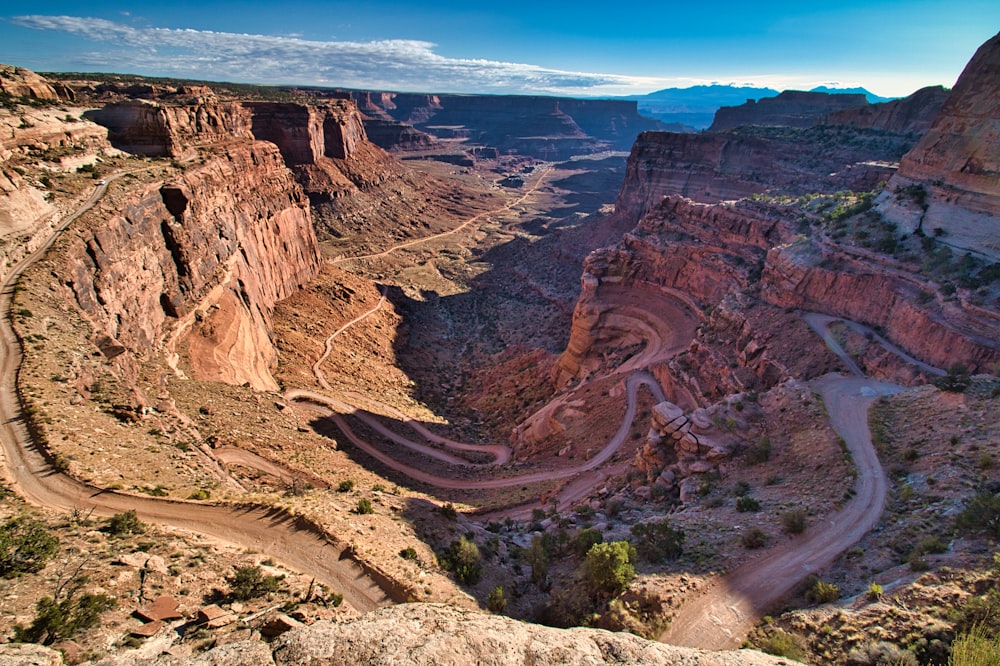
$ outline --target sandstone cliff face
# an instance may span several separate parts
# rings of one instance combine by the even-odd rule
[[[1000,261],[1000,233],[997,222],[1000,217],[1000,81],[1000,33],[981,46],[966,67],[930,129],[919,142],[901,161],[899,172],[893,179],[880,205],[883,214],[899,224],[903,232],[911,232],[921,226],[926,232],[938,227],[946,233],[945,241],[957,247],[979,251]],[[923,215],[913,216],[896,206],[892,193],[917,186],[926,192]]]
[[[757,100],[749,100],[743,105],[732,107],[722,107],[717,111],[709,132],[718,132],[751,125],[773,125],[803,128],[811,127],[820,123],[825,116],[836,111],[867,106],[868,102],[863,94],[832,94],[820,92],[785,91],[776,96]]]
[[[233,146],[172,182],[151,185],[129,199],[120,211],[114,211],[103,224],[77,230],[68,251],[68,283],[79,306],[95,327],[98,342],[107,349],[119,345],[142,357],[156,352],[172,331],[169,347],[187,344],[196,377],[252,385],[265,391],[278,388],[268,372],[275,356],[269,338],[272,306],[307,281],[318,268],[319,257],[306,200],[272,143],[256,142]]]
[[[661,132],[645,132],[638,137],[629,158],[625,178],[616,203],[616,213],[637,220],[667,195],[679,194],[701,202],[713,203],[763,193],[797,196],[813,192],[830,192],[845,189],[865,191],[888,179],[895,170],[891,167],[915,142],[915,135],[878,131],[824,126],[804,130],[785,128],[755,128],[715,134],[684,134]]]
[[[948,96],[948,91],[941,86],[930,86],[917,91],[906,98],[837,111],[830,114],[824,119],[823,124],[840,125],[848,125],[860,128],[875,129],[893,132],[923,134],[928,131]]]
[[[34,72],[23,68],[0,64],[0,91],[12,97],[22,97],[37,100],[55,100],[60,98],[55,87],[47,80]]]
[[[178,158],[190,156],[195,146],[226,141],[236,138],[251,138],[251,116],[243,106],[234,103],[169,106],[141,100],[130,100],[123,102],[110,104],[87,114],[89,119],[108,128],[109,138],[115,146],[127,152],[153,156],[165,156]]]

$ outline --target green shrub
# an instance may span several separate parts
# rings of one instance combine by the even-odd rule
[[[439,508],[439,512],[443,516],[449,520],[456,521],[457,519],[458,513],[456,509],[452,503],[446,503]]]
[[[772,444],[770,440],[767,436],[762,436],[756,443],[748,448],[746,452],[746,459],[749,464],[754,465],[766,462],[770,459],[772,452]]]
[[[800,534],[806,529],[808,522],[807,513],[802,510],[793,510],[781,514],[781,521],[783,529],[790,534]]]
[[[529,547],[525,552],[525,558],[532,571],[531,577],[533,583],[540,586],[544,585],[548,575],[550,553],[546,543],[546,540],[539,536],[534,536]]]
[[[502,613],[505,609],[507,605],[507,601],[505,597],[503,586],[497,585],[489,594],[487,600],[487,604],[490,611],[494,613]]]
[[[1000,494],[987,493],[979,493],[969,501],[965,509],[956,517],[956,525],[959,529],[970,532],[984,533],[995,539],[1000,539]]]
[[[945,391],[960,393],[966,391],[971,384],[971,378],[967,367],[961,363],[955,363],[949,369],[946,376],[934,380],[934,385],[938,388]],[[950,292],[954,293],[954,286]],[[945,292],[944,287],[941,292]]]
[[[794,635],[779,629],[776,629],[765,637],[757,646],[762,651],[775,656],[783,657],[799,661],[804,660],[806,651],[802,637]]]
[[[122,536],[134,534],[140,534],[146,531],[146,525],[138,519],[137,515],[135,510],[129,510],[122,513],[116,514],[110,518],[106,527],[106,531],[113,536]]]
[[[682,530],[672,528],[667,518],[655,523],[638,523],[633,525],[631,529],[635,551],[645,560],[652,563],[658,563],[667,560],[675,560],[682,555],[685,536]]]
[[[481,556],[477,544],[464,536],[453,542],[446,551],[439,556],[443,567],[452,572],[461,583],[469,585],[475,585],[481,577]]]
[[[604,541],[603,535],[599,530],[592,528],[587,528],[577,532],[573,540],[573,549],[581,557],[585,556],[592,546],[596,544]]]
[[[417,551],[412,547],[407,547],[402,549],[399,554],[402,559],[413,561],[417,561],[418,557]]]
[[[50,645],[61,639],[68,639],[82,631],[93,628],[99,624],[101,614],[116,607],[116,601],[107,595],[88,593],[76,596],[80,589],[86,582],[86,578],[79,578],[61,601],[48,596],[42,598],[36,603],[34,620],[27,628],[19,624],[14,626],[14,641],[20,642],[40,643],[44,645]]]
[[[338,492],[345,493],[349,492],[353,489],[355,484],[353,480],[343,480],[339,482],[339,483],[337,488]]]
[[[884,594],[883,587],[876,582],[872,582],[869,587],[866,593],[866,599],[873,602],[881,600]]]
[[[362,498],[358,500],[355,512],[362,515],[371,514],[375,513],[371,501],[366,498]]]
[[[260,566],[254,565],[237,567],[234,574],[226,579],[230,587],[230,595],[234,600],[244,601],[260,597],[278,590],[281,580],[278,576],[265,575]]]
[[[748,496],[738,497],[736,504],[736,508],[738,512],[758,512],[762,509],[759,501],[754,498]]]
[[[25,573],[33,573],[41,570],[48,559],[55,555],[59,548],[59,541],[50,534],[44,522],[25,516],[21,516],[7,521],[0,530],[0,577],[13,578]]]
[[[953,666],[995,666],[1000,663],[1000,634],[995,632],[991,633],[981,627],[977,627],[958,636],[952,644],[952,650],[948,665]]]
[[[812,603],[830,603],[836,601],[839,597],[839,588],[834,584],[817,579],[809,588],[805,594],[806,599]]]
[[[748,549],[758,549],[766,546],[769,541],[769,535],[758,527],[752,527],[743,533],[740,538],[741,544]]]
[[[595,544],[588,552],[582,567],[583,578],[589,585],[589,589],[599,597],[613,597],[623,592],[636,575],[633,563],[636,558],[636,548],[626,541],[619,541]]]

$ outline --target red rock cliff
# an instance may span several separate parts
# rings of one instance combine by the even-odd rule
[[[103,223],[78,229],[68,251],[68,280],[79,306],[93,324],[98,345],[106,349],[122,347],[140,356],[179,349],[179,341],[187,344],[192,368],[198,378],[249,384],[261,390],[278,389],[268,370],[275,358],[269,335],[273,305],[312,278],[320,262],[306,199],[274,145],[263,141],[233,144],[198,167],[192,167],[174,181],[151,185],[131,196],[120,210],[112,211]]]
[[[899,171],[879,204],[883,214],[897,223],[903,232],[911,232],[921,226],[926,233],[938,227],[945,233],[945,241],[957,247],[979,251],[1000,261],[1000,94],[1000,33],[981,46],[967,65],[928,132],[901,161]],[[913,191],[914,187],[923,189],[920,203],[923,210],[914,213],[912,206],[900,205],[896,192]]]

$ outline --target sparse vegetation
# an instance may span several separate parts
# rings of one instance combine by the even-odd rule
[[[457,579],[462,583],[468,585],[474,585],[479,582],[481,575],[481,556],[477,544],[464,536],[452,543],[446,551],[439,555],[439,560],[443,568],[454,573]]]
[[[758,549],[766,546],[770,539],[767,533],[757,527],[752,527],[745,531],[740,538],[741,544],[748,549]]]
[[[39,572],[46,563],[59,549],[59,543],[42,521],[26,516],[20,516],[6,521],[0,531],[0,577],[11,578],[27,573]]]
[[[794,534],[800,534],[805,530],[808,524],[808,518],[807,513],[803,510],[793,510],[781,514],[781,521],[782,527],[787,533]]]
[[[499,585],[493,588],[487,598],[487,605],[490,611],[494,613],[503,613],[507,606],[507,602],[503,587]]]
[[[958,516],[956,520],[956,526],[961,530],[972,532],[984,533],[995,539],[1000,539],[1000,494],[986,492],[977,494],[967,503],[966,507]]]
[[[636,557],[636,550],[627,540],[595,544],[588,552],[582,567],[582,574],[590,589],[599,598],[610,598],[623,592],[636,575],[633,563]]]
[[[830,603],[837,600],[840,596],[839,589],[835,584],[816,579],[808,589],[805,594],[806,599],[813,603]]]
[[[279,589],[281,578],[265,574],[260,566],[254,565],[236,567],[233,575],[226,579],[230,587],[230,595],[234,600],[244,601],[257,598],[275,592]]]
[[[116,514],[109,519],[105,530],[112,536],[121,536],[145,533],[146,526],[138,517],[134,509],[122,513]]]
[[[654,523],[637,523],[630,528],[636,553],[645,560],[652,563],[656,563],[679,558],[683,552],[683,545],[685,537],[683,530],[673,528],[667,518]]]
[[[81,632],[97,626],[103,613],[116,607],[117,603],[114,599],[102,593],[80,593],[88,581],[87,577],[77,576],[64,585],[60,585],[53,596],[42,597],[35,605],[35,617],[27,628],[19,624],[14,626],[14,641],[19,642],[29,642],[50,645],[61,639],[71,638]]]
[[[374,510],[372,503],[368,498],[362,498],[358,500],[356,507],[355,512],[360,515],[373,514]]]

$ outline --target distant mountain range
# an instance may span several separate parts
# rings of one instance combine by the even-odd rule
[[[715,112],[722,106],[738,106],[750,99],[758,100],[762,98],[777,96],[780,91],[768,88],[715,84],[694,86],[686,88],[667,88],[644,95],[634,95],[623,98],[637,101],[640,114],[668,123],[678,123],[688,126],[694,130],[704,129],[711,125]],[[832,88],[820,85],[810,91],[834,94],[864,94],[870,103],[889,101],[893,98],[880,97],[863,88]]]

